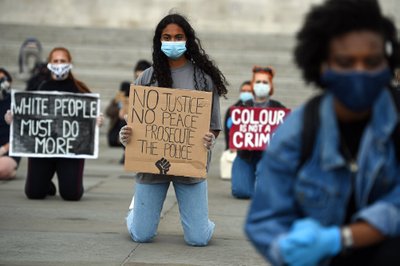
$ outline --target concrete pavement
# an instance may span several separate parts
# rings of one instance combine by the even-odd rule
[[[178,208],[173,189],[169,190],[163,209],[158,235],[152,243],[140,244],[131,241],[126,229],[124,218],[131,199],[134,181],[131,173],[126,173],[118,162],[121,156],[121,150],[107,147],[104,135],[101,135],[99,160],[86,160],[84,181],[85,193],[81,202],[65,202],[58,195],[41,200],[28,200],[24,194],[24,188],[26,172],[26,157],[22,160],[16,179],[11,181],[1,181],[0,189],[0,265],[132,265],[267,265],[265,261],[257,254],[243,233],[243,222],[249,204],[249,200],[236,200],[230,194],[230,182],[219,179],[218,159],[223,145],[221,138],[217,143],[209,175],[209,201],[210,217],[216,224],[216,230],[210,245],[206,247],[190,247],[184,243]]]

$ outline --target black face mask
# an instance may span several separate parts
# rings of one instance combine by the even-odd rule
[[[392,77],[391,70],[387,67],[382,70],[371,72],[340,72],[329,70],[324,73],[322,77],[322,81],[338,100],[348,108],[354,111],[365,111],[372,107],[375,101],[383,90],[389,83]]]

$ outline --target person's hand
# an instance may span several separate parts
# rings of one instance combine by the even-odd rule
[[[341,237],[340,230],[337,226],[327,227],[322,226],[316,221],[308,218],[297,221],[287,235],[279,240],[279,246],[282,257],[287,264],[291,266],[306,266],[318,265],[319,261],[325,257],[337,255],[341,249]]]
[[[100,113],[98,117],[96,119],[96,124],[99,128],[100,127],[103,125],[104,121],[104,117],[103,113]]]
[[[203,140],[204,146],[209,150],[210,150],[214,147],[216,140],[215,136],[212,132],[208,132],[204,135]]]
[[[13,115],[11,111],[9,110],[8,109],[4,116],[4,118],[5,122],[9,125],[12,123],[13,119]]]
[[[121,144],[125,146],[130,142],[132,134],[132,128],[127,125],[126,125],[122,127],[119,133],[119,139]]]
[[[0,146],[0,157],[5,155],[8,151],[4,146]]]

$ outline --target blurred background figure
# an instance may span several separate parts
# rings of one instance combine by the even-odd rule
[[[234,160],[236,156],[236,150],[232,149],[229,149],[229,131],[232,125],[230,108],[236,106],[242,106],[244,102],[245,102],[254,98],[252,90],[250,81],[244,81],[240,87],[239,100],[228,108],[225,114],[224,121],[224,127],[225,147],[225,151],[222,152],[220,159],[220,177],[223,179],[231,179],[232,165]]]
[[[133,83],[138,78],[143,71],[150,67],[151,67],[151,63],[149,61],[142,59],[137,62],[133,70]]]
[[[254,99],[253,91],[252,90],[251,81],[244,81],[241,85],[240,87],[239,98],[237,102],[230,106],[228,108],[225,114],[224,121],[224,128],[225,146],[225,150],[229,150],[229,131],[232,124],[232,122],[230,118],[231,117],[230,108],[236,106],[243,106],[245,102],[249,101]]]
[[[139,60],[135,66],[133,70],[133,78],[134,78],[133,82],[135,82],[137,78],[141,75],[142,72],[150,67],[151,67],[151,63],[146,60]],[[128,87],[125,91],[124,97],[122,99],[120,108],[119,117],[120,119],[124,120],[125,115],[129,114],[128,113],[128,109],[127,111],[128,105],[129,93],[130,89]]]
[[[39,40],[35,38],[31,37],[25,40],[22,44],[20,48],[18,61],[19,69],[19,75],[20,79],[26,80],[30,78],[32,74],[35,67],[40,63],[42,63],[42,46]]]
[[[108,145],[111,147],[120,147],[124,148],[124,146],[120,143],[119,138],[119,132],[122,127],[126,124],[124,117],[127,113],[130,85],[132,83],[139,77],[142,72],[151,66],[151,63],[145,60],[139,60],[133,69],[133,82],[125,81],[121,82],[119,91],[117,92],[115,96],[110,102],[106,109],[105,114],[110,120],[109,124],[109,128],[107,134]],[[120,164],[124,164],[124,152],[119,162]]]
[[[232,186],[232,195],[237,198],[247,199],[252,197],[256,183],[256,173],[257,165],[262,155],[262,151],[238,150],[237,155],[233,162],[232,171],[232,180],[231,178]],[[273,79],[276,72],[270,67],[253,66],[253,75],[251,83],[251,87],[254,95],[254,100],[248,96],[244,96],[249,100],[242,102],[241,106],[245,107],[274,108],[283,108],[286,106],[275,100],[271,99],[271,97],[274,93]]]
[[[120,88],[115,97],[111,101],[106,110],[105,114],[110,120],[109,124],[109,128],[107,134],[108,145],[111,147],[123,147],[119,140],[119,132],[122,126],[126,124],[123,118],[121,119],[119,115],[121,109],[124,101],[125,101],[126,95],[129,95],[130,81],[124,81],[120,84]]]
[[[25,188],[25,194],[30,199],[43,199],[49,195],[51,196],[56,194],[56,188],[52,180],[56,172],[57,175],[60,195],[64,200],[73,201],[79,201],[84,193],[83,182],[83,176],[85,159],[77,158],[28,158],[28,167]],[[89,88],[82,82],[76,79],[71,72],[72,66],[72,58],[69,50],[63,47],[56,47],[49,53],[47,66],[51,72],[51,79],[43,83],[39,88],[40,91],[57,91],[73,93],[90,93]],[[97,120],[97,125],[101,127],[102,121],[102,114]],[[12,118],[12,113],[7,111],[8,116],[8,120],[11,124]]]
[[[47,67],[47,63],[43,62],[38,62],[40,63],[37,63],[32,71],[32,75],[31,76],[28,80],[26,86],[26,90],[29,91],[36,91],[42,84],[43,83],[50,80],[51,78],[51,73],[49,69]]]
[[[9,138],[10,126],[6,122],[4,116],[10,108],[11,104],[11,91],[12,78],[8,71],[3,68],[0,68],[0,180],[9,179],[15,178],[17,169],[20,159],[19,157],[11,157],[8,155],[9,151]]]

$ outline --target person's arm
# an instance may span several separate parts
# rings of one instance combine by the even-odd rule
[[[215,137],[216,139],[219,135],[220,131],[210,130],[210,131]]]
[[[4,115],[4,119],[7,124],[10,125],[12,123],[13,119],[13,115],[11,111],[12,110],[7,110],[7,111]]]
[[[382,241],[385,239],[385,236],[378,230],[366,222],[361,221],[349,225],[348,227],[350,230],[354,248],[360,248],[373,245]]]
[[[9,149],[9,143],[7,143],[1,146],[0,147],[0,156],[2,156],[8,153]]]
[[[212,97],[212,107],[211,112],[210,127],[209,132],[205,133],[204,140],[206,141],[205,146],[209,149],[213,147],[215,143],[215,139],[219,136],[219,134],[223,127],[222,127],[221,123],[220,104],[220,98],[218,94],[214,91]],[[212,133],[213,137],[208,133]]]

